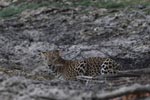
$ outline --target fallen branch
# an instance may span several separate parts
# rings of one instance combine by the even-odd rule
[[[124,77],[139,77],[142,75],[138,74],[124,73],[122,71],[122,73],[111,75],[112,74],[104,75],[100,75],[95,77],[87,76],[77,76],[77,79],[82,80],[86,80],[84,81],[89,80],[101,80],[112,79],[116,79]]]
[[[135,84],[134,85],[127,87],[123,87],[117,90],[110,92],[98,94],[95,94],[97,95],[93,94],[94,95],[96,95],[92,97],[91,96],[92,100],[105,100],[112,99],[113,98],[122,96],[130,94],[146,93],[150,93],[150,85],[146,85],[142,86],[144,85]]]
[[[100,75],[95,77],[87,76],[78,76],[77,79],[82,80],[98,80],[111,79],[115,79],[123,77],[141,77],[143,75],[150,74],[150,68],[143,68],[143,69],[129,70],[121,71],[117,74],[111,75],[112,74],[108,75]]]
[[[120,71],[120,73],[132,73],[141,75],[144,74],[145,75],[146,74],[150,74],[150,68],[144,68],[140,69],[130,70]]]

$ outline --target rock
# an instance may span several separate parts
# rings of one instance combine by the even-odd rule
[[[71,45],[76,47],[73,49],[68,49],[67,53],[68,52],[73,52],[75,51],[82,52],[81,48],[87,45],[88,53],[84,53],[88,56],[86,57],[99,54],[98,52],[102,52],[98,56],[106,57],[109,56],[116,57],[122,59],[126,59],[130,58],[135,60],[136,59],[144,59],[143,53],[149,52],[149,30],[148,26],[149,21],[147,19],[150,17],[145,15],[148,18],[146,19],[140,16],[131,11],[130,12],[116,12],[115,16],[110,15],[97,18],[95,21],[90,20],[86,21],[84,20],[92,16],[86,15],[79,15],[81,18],[79,19],[73,18],[66,15],[61,15],[61,13],[57,13],[60,12],[64,13],[64,9],[56,9],[48,8],[44,7],[36,10],[24,12],[20,15],[20,19],[1,20],[1,24],[3,33],[1,34],[0,43],[2,45],[6,44],[1,49],[2,53],[2,59],[8,60],[16,63],[20,63],[23,66],[32,66],[32,70],[33,69],[38,66],[39,59],[37,55],[39,51],[58,49],[66,45],[67,48],[61,48],[64,50],[68,48],[72,48]],[[70,13],[71,8],[65,12],[66,13]],[[77,55],[73,53],[71,59]],[[54,12],[52,11],[56,11],[55,15],[50,15]],[[77,58],[83,58],[80,54]],[[97,45],[96,48],[92,46],[93,45]],[[133,62],[133,67],[135,66],[135,62]],[[77,10],[73,10],[75,14]],[[68,23],[72,20],[72,24]],[[94,49],[98,49],[97,50],[93,52]],[[46,11],[48,13],[42,13]],[[125,55],[119,55],[121,54],[127,54]],[[11,54],[9,56],[6,54]],[[12,41],[11,43],[8,41]],[[136,62],[139,63],[141,62]]]
[[[10,2],[7,2],[3,0],[1,0],[0,3],[0,7],[2,7],[3,8],[8,6],[9,4],[10,6]]]
[[[0,67],[7,68],[11,70],[16,68],[26,70],[32,75],[39,77],[38,75],[49,75],[51,80],[52,75],[47,68],[43,64],[42,60],[40,56],[40,52],[43,51],[58,49],[62,51],[62,58],[70,60],[83,59],[85,58],[98,56],[103,57],[109,57],[115,60],[121,64],[125,70],[137,69],[150,67],[149,61],[150,59],[150,28],[149,23],[150,16],[144,13],[143,14],[144,10],[134,9],[135,10],[114,12],[116,14],[109,14],[109,10],[105,9],[100,10],[95,8],[71,8],[67,9],[63,8],[47,8],[46,7],[33,10],[27,10],[23,12],[19,15],[15,17],[8,19],[4,19],[0,20]],[[65,99],[63,100],[77,99],[82,100],[83,97],[91,97],[93,93],[105,90],[106,88],[112,90],[112,87],[104,82],[93,82],[89,83],[84,81],[72,81],[50,80],[44,80],[42,81],[30,78],[31,79],[21,76],[11,76],[3,74],[0,78],[0,91],[3,91],[0,97],[4,100],[10,100],[10,98],[17,100],[27,100],[34,99],[32,100],[55,99]],[[84,14],[78,13],[82,10],[86,10],[90,12],[90,14]],[[143,16],[138,12],[142,12]]]

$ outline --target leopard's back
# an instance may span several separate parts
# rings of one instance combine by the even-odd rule
[[[95,76],[105,74],[115,74],[119,71],[121,66],[115,61],[109,58],[94,57],[89,58],[85,59],[85,60],[87,64],[87,70],[86,75],[89,76]]]
[[[89,58],[87,58],[83,60],[71,61],[67,63],[66,63],[63,74],[65,75],[66,79],[70,79],[77,78],[75,77],[81,75],[90,76],[95,76],[103,74],[115,74],[119,71],[120,65],[113,60],[109,58],[93,57]]]

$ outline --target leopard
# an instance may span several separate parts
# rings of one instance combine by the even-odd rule
[[[62,54],[60,50],[49,50],[51,51],[47,51],[41,52],[41,56],[46,67],[47,66],[49,68],[54,75],[59,76],[63,79],[68,80],[72,80],[77,78],[77,76],[92,76],[92,77],[100,75],[115,74],[120,70],[120,64],[118,63],[114,60],[110,58],[96,57],[91,57],[80,60],[71,60],[65,59],[60,55]]]

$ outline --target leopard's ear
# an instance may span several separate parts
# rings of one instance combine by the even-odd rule
[[[46,52],[40,52],[41,57],[42,56],[46,56]]]

